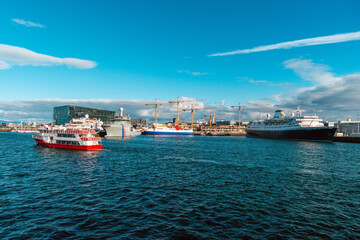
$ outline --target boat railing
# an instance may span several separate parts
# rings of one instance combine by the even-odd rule
[[[99,137],[82,137],[81,140],[84,141],[99,141],[102,139]]]
[[[41,133],[70,133],[79,134],[94,133],[92,134],[96,133],[95,130],[91,129],[87,130],[69,129],[65,129],[67,130],[41,130]]]

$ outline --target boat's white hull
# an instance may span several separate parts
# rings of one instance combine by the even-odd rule
[[[133,137],[141,135],[141,133],[139,130],[135,129],[131,129],[131,127],[129,127],[122,125],[113,125],[109,126],[103,126],[106,132],[106,136],[104,137]]]
[[[193,130],[178,130],[169,128],[167,129],[155,129],[151,128],[144,131],[144,134],[149,135],[194,135]]]

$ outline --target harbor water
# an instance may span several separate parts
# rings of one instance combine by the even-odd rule
[[[328,143],[270,140],[243,137],[159,136],[141,136],[130,139],[103,139],[104,149],[100,151],[79,151],[52,149],[37,146],[29,133],[0,133],[0,239],[7,239],[106,239],[225,239],[258,238],[328,239],[360,238],[360,145],[352,143]]]

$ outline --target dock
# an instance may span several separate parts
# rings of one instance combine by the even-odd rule
[[[333,138],[333,142],[340,142],[355,143],[360,143],[360,137],[343,136],[334,136]]]
[[[10,132],[11,130],[11,128],[0,128],[0,132]]]

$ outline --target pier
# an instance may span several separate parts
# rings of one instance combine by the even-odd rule
[[[10,132],[11,130],[11,128],[0,128],[0,132]]]
[[[334,135],[333,140],[333,142],[340,142],[355,143],[360,143],[360,137],[343,136],[337,136],[335,137]]]

